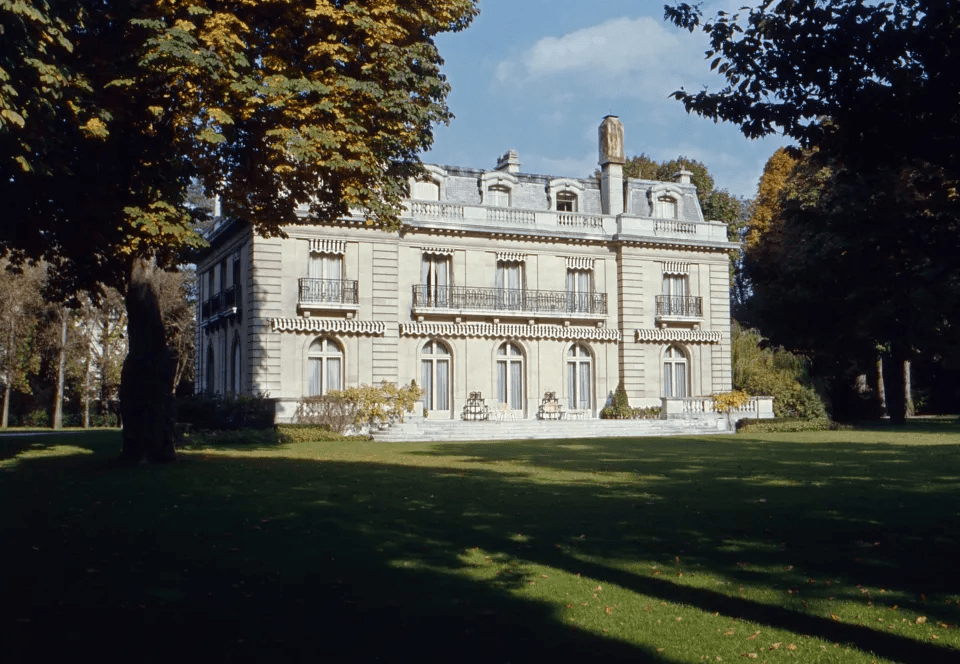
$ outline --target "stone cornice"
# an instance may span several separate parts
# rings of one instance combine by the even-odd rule
[[[426,336],[442,338],[467,337],[535,339],[560,340],[587,340],[619,342],[622,338],[618,329],[577,326],[509,324],[468,323],[457,324],[453,323],[400,323],[400,334],[404,336]]]
[[[385,334],[386,327],[383,321],[365,321],[353,319],[331,319],[307,317],[297,318],[275,318],[271,320],[273,332],[318,332],[380,336]]]
[[[716,344],[721,342],[722,338],[721,332],[715,331],[680,329],[667,329],[654,328],[650,329],[635,329],[636,342],[640,343],[675,342]]]

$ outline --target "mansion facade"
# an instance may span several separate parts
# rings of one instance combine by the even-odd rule
[[[574,179],[521,173],[516,152],[506,152],[493,170],[427,165],[428,177],[412,183],[398,233],[367,228],[358,217],[327,224],[289,226],[286,238],[261,238],[243,221],[220,222],[207,236],[211,246],[197,267],[199,279],[197,389],[211,393],[265,394],[278,400],[277,421],[291,421],[301,397],[361,384],[417,382],[424,390],[423,407],[430,419],[460,419],[472,392],[518,418],[536,418],[545,393],[552,392],[566,410],[594,418],[621,382],[634,406],[660,406],[665,399],[704,396],[731,389],[729,278],[729,252],[738,246],[728,240],[726,224],[704,220],[689,173],[682,171],[670,183],[623,177],[623,126],[611,115],[600,125],[600,179]]]

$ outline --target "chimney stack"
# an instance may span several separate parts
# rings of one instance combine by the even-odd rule
[[[599,127],[599,163],[601,167],[601,201],[603,214],[618,215],[624,213],[623,165],[626,161],[624,157],[624,127],[616,115],[607,115]]]
[[[520,164],[519,160],[519,156],[516,151],[511,149],[499,157],[496,168],[495,170],[502,171],[512,174],[519,173]]]

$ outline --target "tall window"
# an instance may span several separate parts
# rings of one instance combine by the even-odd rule
[[[215,354],[211,343],[207,349],[206,356],[205,379],[205,383],[204,387],[207,394],[212,394],[216,392],[216,386],[215,382],[216,378],[215,365]]]
[[[685,353],[677,346],[669,346],[664,354],[663,383],[663,395],[667,397],[685,397],[689,395],[688,384],[688,363]]]
[[[500,292],[501,308],[509,310],[522,310],[524,282],[523,276],[523,263],[519,261],[498,261],[496,272],[496,287]]]
[[[422,255],[421,268],[421,284],[424,290],[424,295],[426,306],[445,307],[450,301],[450,256],[439,254],[430,254],[426,253]]]
[[[308,352],[308,396],[324,395],[331,390],[340,390],[342,387],[343,351],[335,341],[328,339],[317,339],[310,346]]]
[[[671,274],[663,274],[662,293],[665,297],[658,312],[665,315],[675,315],[680,316],[689,314],[690,304],[687,299],[688,293],[688,277],[685,275]]]
[[[567,381],[568,407],[571,409],[588,410],[592,408],[591,386],[592,382],[592,362],[590,354],[586,347],[578,344],[571,347],[567,354]]]
[[[310,254],[308,275],[311,280],[306,286],[310,301],[317,302],[340,302],[344,301],[342,274],[343,263],[341,254]]]
[[[663,218],[672,219],[676,219],[677,217],[678,207],[676,199],[670,196],[662,196],[658,198],[659,208],[659,216]]]
[[[487,194],[487,199],[490,206],[501,207],[510,207],[510,189],[504,186],[498,185],[493,185],[489,187]]]
[[[239,336],[235,334],[234,338],[231,353],[230,371],[231,381],[231,392],[235,395],[240,393],[241,352]]]
[[[584,269],[568,269],[566,274],[567,310],[571,312],[590,312],[591,294],[593,290],[592,285],[592,270]]]
[[[411,191],[411,198],[419,200],[439,201],[440,197],[440,188],[438,183],[432,180],[426,180],[424,181],[418,181],[414,182]]]
[[[432,411],[440,411],[449,410],[450,374],[451,363],[449,350],[439,342],[430,341],[424,347],[421,353],[421,387],[424,391],[423,399],[425,409]]]
[[[522,352],[518,346],[510,342],[502,344],[497,352],[497,397],[499,403],[506,403],[514,410],[523,410],[524,376],[524,369]]]
[[[556,207],[558,212],[577,212],[577,194],[570,192],[558,192],[556,196]]]

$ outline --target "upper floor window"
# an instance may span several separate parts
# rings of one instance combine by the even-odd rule
[[[338,343],[330,339],[318,339],[312,342],[308,350],[308,376],[307,395],[312,396],[317,396],[325,394],[331,390],[340,390],[342,386],[343,352]]]
[[[450,300],[450,290],[451,256],[444,254],[422,253],[420,281],[422,301],[419,303],[424,306],[445,306]]]
[[[342,277],[342,258],[340,255],[328,254],[311,254],[309,261],[308,277],[315,279],[322,279],[339,281]]]
[[[440,201],[440,184],[433,180],[419,180],[414,182],[411,187],[411,198],[421,200],[436,201]]]
[[[672,197],[666,196],[662,196],[658,198],[659,210],[657,216],[663,218],[672,219],[676,219],[678,210],[677,201]]]
[[[663,274],[662,294],[668,296],[682,298],[687,296],[689,292],[687,275],[683,274]]]
[[[556,209],[560,212],[578,212],[578,198],[576,193],[565,191],[556,193]]]
[[[499,207],[510,207],[510,190],[508,187],[500,185],[493,185],[489,187],[487,199],[490,206]]]

